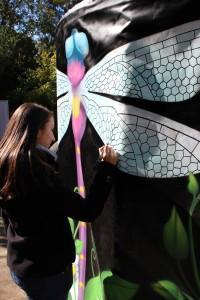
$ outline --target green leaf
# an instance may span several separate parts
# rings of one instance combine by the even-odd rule
[[[133,298],[136,294],[138,290],[139,286],[139,285],[128,281],[116,275],[111,275],[113,276],[108,276],[108,277],[104,279],[104,285],[106,297],[107,300],[132,300]]]
[[[74,187],[74,191],[75,193],[79,193],[79,188],[78,187]]]
[[[104,293],[102,285],[100,276],[95,276],[97,277],[92,278],[87,282],[85,290],[84,300],[104,300]]]
[[[169,219],[164,226],[163,233],[163,239],[165,247],[169,254],[174,258],[178,260],[180,260],[184,259],[188,256],[189,250],[189,244],[188,240],[187,233],[179,216],[177,212],[175,207],[173,207],[172,210],[171,214]]]
[[[194,212],[194,211],[197,207],[200,201],[200,193],[198,196],[194,196],[193,199],[193,200],[190,207],[189,212],[190,215],[192,216]]]
[[[185,300],[185,299],[179,287],[174,283],[170,281],[166,280],[162,280],[152,284],[152,286],[153,290],[163,297],[164,299],[169,300]]]
[[[101,276],[101,278],[102,284],[106,278],[113,276],[113,274],[111,270],[106,270],[102,272],[100,276]]]
[[[199,185],[197,181],[195,176],[194,176],[191,172],[189,176],[188,191],[194,196],[196,196],[198,194],[199,190]]]
[[[75,230],[75,226],[74,221],[72,218],[68,217],[68,219],[70,226],[72,234],[73,235]]]
[[[80,239],[76,239],[75,242],[76,254],[79,255],[81,254],[83,247],[83,243]]]
[[[70,292],[69,292],[67,300],[73,300],[71,295]]]

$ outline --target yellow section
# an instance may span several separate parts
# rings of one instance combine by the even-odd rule
[[[76,267],[73,263],[72,269],[73,275],[76,274]]]
[[[79,155],[80,153],[80,147],[77,146],[76,149],[76,151]]]
[[[80,222],[80,226],[82,227],[86,227],[86,223],[84,222]]]
[[[84,186],[79,186],[79,191],[80,193],[84,193],[85,191],[85,190]]]
[[[81,253],[79,257],[80,259],[81,260],[85,260],[85,256],[82,254]]]
[[[84,283],[80,281],[79,283],[79,287],[84,288]]]
[[[80,111],[80,98],[76,96],[75,95],[72,99],[72,113],[75,118],[78,118]]]

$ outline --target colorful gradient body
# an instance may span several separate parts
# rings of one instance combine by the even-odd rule
[[[66,55],[68,64],[67,67],[67,74],[70,80],[72,87],[72,126],[75,144],[76,159],[77,177],[77,181],[78,185],[79,193],[85,199],[85,190],[83,178],[81,159],[81,149],[80,145],[85,130],[86,124],[86,113],[80,97],[78,88],[80,83],[84,76],[85,72],[84,59],[88,52],[89,48],[87,38],[84,33],[80,33],[74,28],[70,37],[66,40],[65,47]],[[85,279],[86,263],[86,257],[87,235],[87,224],[81,221],[79,229],[79,238],[83,243],[83,247],[82,252],[79,257],[79,279],[78,296],[78,300],[83,300],[84,298]]]

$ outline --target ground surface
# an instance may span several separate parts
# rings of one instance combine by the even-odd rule
[[[0,218],[0,300],[26,300],[26,298],[24,294],[12,281],[10,277],[9,270],[6,264],[6,240],[4,234],[3,225],[1,217]]]

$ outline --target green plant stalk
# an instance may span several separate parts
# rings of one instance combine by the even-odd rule
[[[75,239],[80,226],[80,221],[79,221],[77,226],[74,232],[73,237]]]
[[[100,273],[100,268],[98,256],[95,243],[93,234],[92,229],[92,227],[90,223],[89,225],[90,233],[93,247],[91,248],[93,249],[96,261],[98,270],[99,270],[99,275]],[[91,261],[92,266],[93,266],[93,262]],[[92,275],[95,276],[95,274]]]
[[[97,252],[95,243],[93,234],[92,230],[92,226],[90,223],[89,226],[91,237],[92,242],[93,246],[92,250],[94,251],[95,259],[96,257],[96,261],[98,268],[99,272],[99,276],[98,274],[100,280],[101,288],[103,296],[103,299],[101,300],[105,300],[105,296],[103,283],[101,279],[101,275],[99,261]],[[92,255],[91,258],[91,264],[93,276],[95,276],[93,265]]]
[[[195,280],[199,291],[200,291],[200,282],[199,271],[198,271],[196,259],[194,245],[193,235],[192,222],[192,217],[193,216],[189,215],[189,238],[191,254],[192,265],[194,273]],[[193,200],[194,202],[194,199]]]
[[[193,289],[193,288],[190,283],[185,276],[185,275],[182,268],[180,261],[176,260],[177,267],[179,272],[181,276],[183,281],[190,292],[195,299],[198,299],[199,297]]]
[[[196,300],[194,299],[190,296],[188,295],[184,292],[183,291],[183,296],[186,298],[183,300]]]
[[[96,260],[97,266],[99,273],[98,277],[99,276],[101,276],[99,263],[96,249],[94,242],[93,236],[91,232],[91,234],[92,242],[93,246],[91,250],[91,260],[90,260],[92,272],[93,277],[95,277],[94,264],[93,260]],[[102,284],[101,282],[101,287],[103,288]]]
[[[94,267],[93,264],[93,257],[95,256],[95,252],[94,248],[91,249],[90,260],[91,267],[92,271],[91,269],[92,273],[92,276],[95,277]]]

